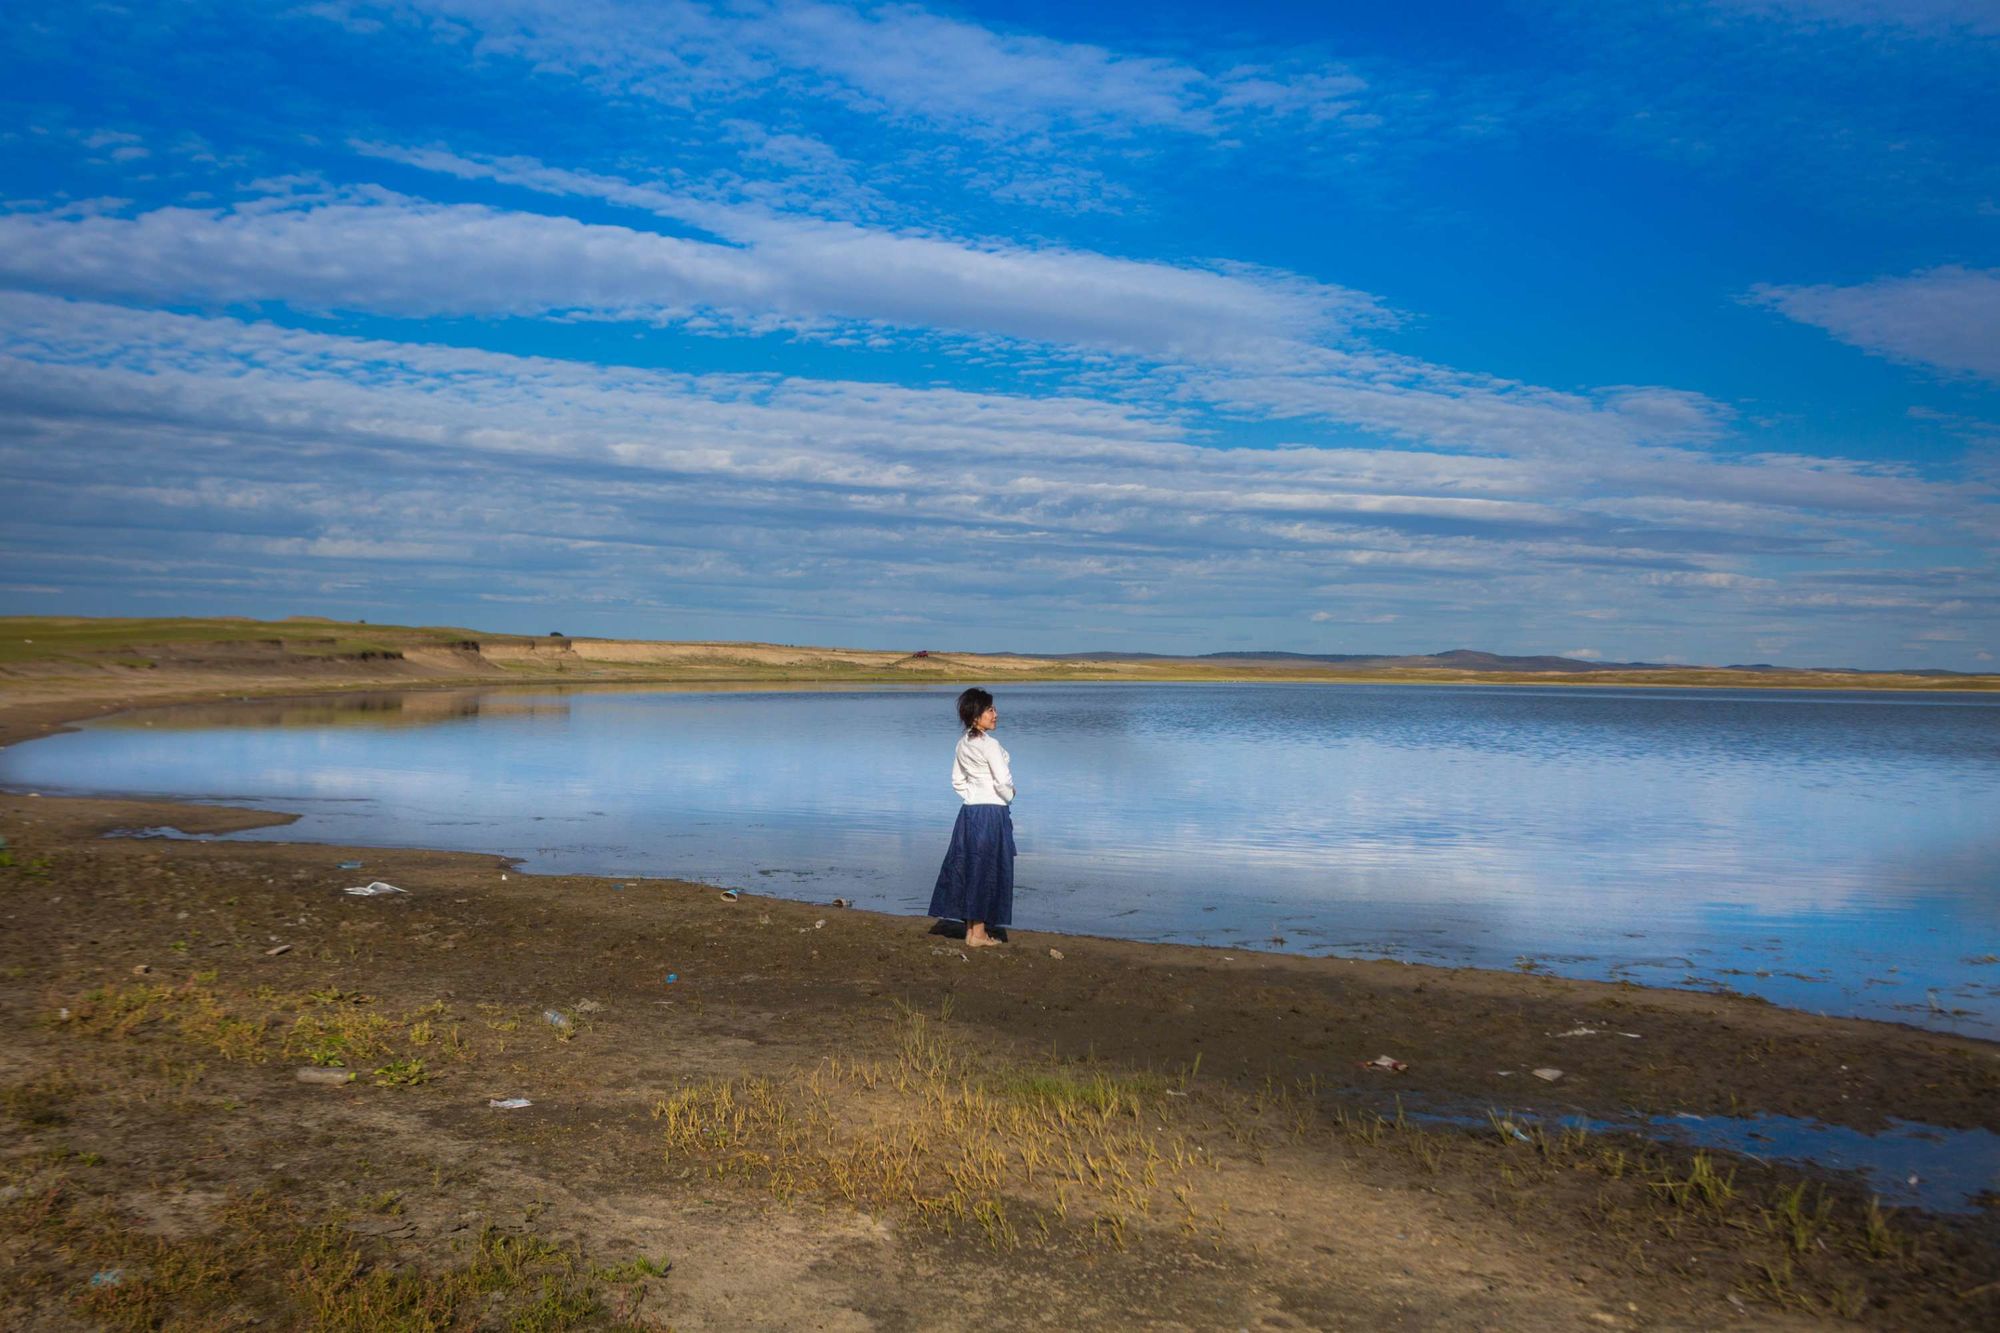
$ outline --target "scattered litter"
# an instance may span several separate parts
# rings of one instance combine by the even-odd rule
[[[1580,1026],[1569,1030],[1548,1035],[1558,1038],[1565,1038],[1581,1036],[1597,1035],[1602,1031],[1584,1026]]]
[[[153,970],[149,964],[140,964],[134,966],[132,970],[132,975],[147,975]]]
[[[573,1021],[559,1010],[551,1009],[545,1011],[543,1016],[546,1023],[557,1030],[567,1032],[573,1029]]]
[[[294,946],[290,944],[286,943],[277,945],[264,951],[265,956],[270,957],[280,956],[290,951]]]
[[[969,961],[968,955],[961,950],[932,946],[932,954],[948,956],[954,955],[965,961]]]
[[[364,863],[358,860],[350,860],[337,863],[337,868],[343,870],[351,870],[361,868]]]
[[[815,921],[814,925],[814,929],[823,929],[826,924],[826,919],[822,918]]]
[[[407,890],[379,880],[364,886],[349,887],[343,890],[345,894],[355,896],[383,896],[397,894],[407,894]]]
[[[507,1110],[527,1108],[533,1104],[530,1100],[524,1097],[516,1097],[501,1099],[489,1099],[488,1106],[492,1109],[502,1109]]]
[[[1184,1098],[1189,1095],[1186,1091],[1171,1089],[1166,1089],[1166,1096]]]
[[[1496,1077],[1511,1077],[1518,1071],[1508,1070],[1503,1071],[1496,1071]]]
[[[500,878],[503,882],[507,881],[508,877],[505,873],[500,874]]]
[[[739,891],[734,888],[723,890],[720,895],[722,900],[728,902],[737,902],[740,896]]]
[[[1533,1076],[1546,1082],[1554,1083],[1564,1077],[1564,1071],[1550,1067],[1532,1069]]]
[[[1530,1137],[1511,1121],[1504,1120],[1500,1122],[1501,1130],[1515,1139],[1522,1142],[1532,1142]]]
[[[1048,951],[1049,957],[1056,960],[1062,960],[1065,956],[1061,950],[1051,947]]]
[[[1677,1112],[1675,1118],[1694,1121],[1703,1121],[1706,1117],[1698,1114],[1687,1112]]]
[[[664,983],[669,985],[677,983],[678,979],[678,973],[670,972],[665,975]]]
[[[627,882],[614,885],[614,891],[622,891],[636,887],[633,883]]]
[[[1359,1062],[1356,1067],[1393,1072],[1405,1072],[1408,1067],[1407,1063],[1386,1055],[1379,1055],[1372,1060]]]
[[[295,1070],[295,1080],[306,1084],[337,1086],[353,1082],[357,1076],[355,1072],[344,1068],[304,1067]]]
[[[572,1007],[579,1012],[588,1014],[602,1012],[606,1007],[602,1004],[590,999],[583,999],[576,1002]]]
[[[110,1269],[100,1271],[93,1274],[90,1280],[90,1285],[94,1287],[115,1286],[122,1285],[123,1274],[121,1269]]]
[[[848,908],[853,905],[848,899],[837,897],[832,901],[831,906],[835,908]]]
[[[66,1007],[61,1007],[58,1011],[58,1020],[65,1022],[69,1021],[71,1017],[71,1011]]]

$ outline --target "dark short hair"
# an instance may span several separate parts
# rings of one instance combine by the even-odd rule
[[[957,698],[957,711],[962,724],[967,733],[973,733],[975,720],[988,708],[993,705],[993,696],[987,691],[978,687],[971,687],[962,692]]]

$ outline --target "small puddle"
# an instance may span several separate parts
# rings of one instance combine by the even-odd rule
[[[1593,1134],[1622,1132],[1690,1147],[1724,1150],[1762,1163],[1781,1163],[1854,1176],[1887,1205],[1919,1207],[1936,1213],[1976,1213],[1986,1206],[1981,1197],[2000,1197],[2000,1135],[1984,1129],[1952,1129],[1891,1118],[1888,1129],[1874,1133],[1813,1120],[1775,1114],[1739,1117],[1685,1113],[1621,1120],[1571,1114],[1552,1116],[1498,1109],[1494,1112],[1515,1125],[1550,1129],[1580,1129]],[[1484,1129],[1492,1124],[1491,1114],[1414,1109],[1405,1096],[1405,1112],[1412,1121]]]
[[[1937,1212],[1977,1212],[1980,1208],[1979,1195],[2000,1195],[2000,1136],[1983,1129],[1956,1130],[1891,1118],[1889,1128],[1872,1135],[1853,1128],[1780,1115],[1748,1117],[1694,1116],[1685,1113],[1646,1122],[1655,1136],[1671,1138],[1691,1146],[1722,1148],[1757,1160],[1802,1164],[1858,1176],[1886,1203],[1917,1206]]]
[[[115,828],[104,832],[101,836],[107,839],[156,839],[203,842],[214,841],[221,835],[209,834],[191,834],[170,826],[153,826],[149,827]]]

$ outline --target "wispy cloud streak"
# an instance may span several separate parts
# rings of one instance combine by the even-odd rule
[[[1946,266],[1906,276],[1885,278],[1853,286],[1818,285],[1800,286],[1761,285],[1753,290],[1752,299],[1872,354],[2000,382],[2000,270],[1973,270],[1958,266]]]

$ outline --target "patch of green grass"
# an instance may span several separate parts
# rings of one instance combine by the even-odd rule
[[[375,1069],[373,1081],[376,1086],[414,1086],[429,1081],[431,1076],[422,1059],[413,1057],[394,1061]]]
[[[80,1035],[122,1042],[145,1033],[170,1036],[233,1061],[262,1064],[277,1056],[320,1066],[373,1070],[377,1086],[413,1086],[430,1081],[435,1072],[421,1051],[456,1062],[470,1061],[476,1054],[457,1025],[440,1027],[446,1008],[437,1001],[399,1016],[381,1011],[366,993],[330,988],[301,995],[286,995],[263,986],[248,994],[225,993],[197,980],[173,986],[164,983],[100,987],[78,998],[69,1021],[57,1024]]]
[[[593,1270],[593,1276],[603,1281],[616,1282],[629,1282],[668,1276],[672,1266],[671,1261],[656,1261],[642,1256],[624,1264],[600,1267]]]
[[[1724,1168],[1717,1166],[1717,1159],[1705,1152],[1698,1151],[1693,1155],[1685,1177],[1666,1171],[1650,1183],[1652,1188],[1660,1191],[1680,1209],[1702,1207],[1719,1214],[1727,1211],[1738,1195],[1735,1186],[1737,1171],[1734,1167]]]
[[[24,1261],[14,1267],[0,1309],[53,1311],[63,1306],[90,1327],[123,1331],[243,1327],[246,1313],[268,1326],[352,1333],[433,1333],[477,1327],[551,1333],[586,1327],[629,1330],[658,1328],[649,1321],[613,1311],[599,1287],[621,1271],[594,1268],[580,1251],[536,1236],[490,1228],[452,1248],[401,1254],[389,1265],[383,1244],[354,1236],[337,1215],[312,1218],[268,1194],[238,1199],[217,1210],[203,1235],[165,1236],[150,1232],[111,1201],[87,1195],[71,1177],[44,1173],[35,1186],[0,1211],[0,1235]],[[658,1277],[667,1266],[648,1264],[644,1270],[630,1265],[629,1281]]]
[[[0,664],[79,656],[110,657],[115,663],[138,667],[157,665],[153,657],[139,650],[156,645],[217,644],[282,641],[289,651],[304,655],[353,655],[369,651],[391,654],[406,645],[458,642],[469,636],[466,630],[446,627],[379,626],[305,618],[285,621],[263,621],[235,618],[185,618],[0,617]]]

